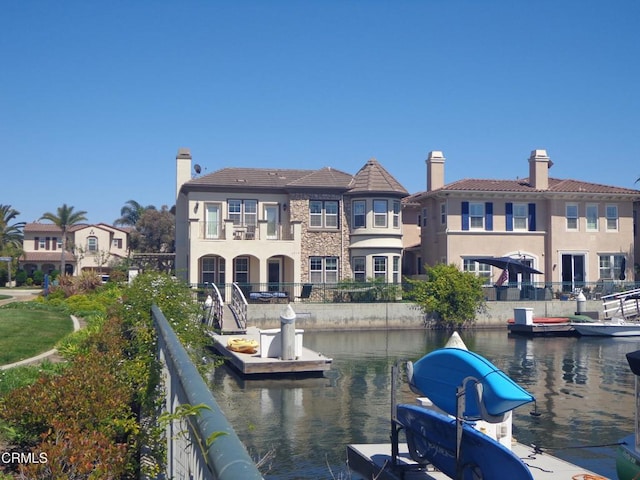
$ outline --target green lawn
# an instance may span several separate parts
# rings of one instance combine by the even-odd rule
[[[0,365],[11,363],[34,356],[53,348],[60,339],[73,331],[73,324],[68,314],[41,309],[15,308],[0,308]]]

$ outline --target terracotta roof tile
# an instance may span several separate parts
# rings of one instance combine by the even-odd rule
[[[287,187],[302,187],[325,188],[330,188],[347,189],[353,180],[352,175],[339,170],[334,169],[330,167],[325,167],[319,170],[311,171],[309,174],[289,183]]]
[[[20,263],[33,262],[42,262],[46,261],[55,262],[60,262],[61,256],[61,251],[38,251],[34,252],[32,251],[30,252],[25,252],[20,259]],[[65,262],[75,262],[75,257],[69,252],[65,252]]]
[[[532,192],[577,193],[640,195],[640,190],[636,190],[625,188],[598,184],[569,179],[562,180],[562,179],[549,178],[549,186],[548,190],[536,190],[528,183],[528,178],[514,180],[465,179],[453,182],[442,187],[439,191],[467,191],[490,192],[514,192],[521,193]],[[411,196],[416,199],[429,192],[424,192]]]
[[[366,163],[354,177],[354,182],[348,193],[368,192],[385,193],[398,193],[404,195],[408,195],[407,190],[390,174],[385,170],[374,157]]]

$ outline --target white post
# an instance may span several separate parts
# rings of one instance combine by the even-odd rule
[[[295,360],[295,326],[296,314],[289,303],[282,312],[280,316],[281,324],[281,360]]]

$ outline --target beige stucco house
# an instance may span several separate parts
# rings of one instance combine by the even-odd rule
[[[487,283],[497,283],[503,270],[470,260],[476,257],[514,257],[543,272],[543,274],[512,274],[508,281],[514,283],[528,282],[553,285],[554,290],[571,290],[577,287],[603,282],[634,281],[635,242],[634,206],[640,198],[640,191],[631,189],[585,182],[579,180],[554,178],[549,175],[552,163],[545,150],[534,150],[528,160],[528,177],[513,180],[491,179],[461,179],[445,185],[445,158],[441,152],[432,150],[426,161],[426,191],[405,198],[405,205],[417,210],[421,231],[421,250],[417,259],[425,265],[440,263],[455,264],[462,269],[487,277]]]
[[[128,230],[101,223],[92,225],[82,224],[72,226],[68,229],[67,238],[67,250],[64,257],[66,273],[76,275],[83,270],[91,270],[104,274],[108,274],[114,261],[127,257],[128,247]],[[46,275],[55,270],[60,271],[62,256],[62,230],[54,224],[34,222],[25,224],[23,246],[24,253],[20,260],[20,268],[24,270],[30,275],[37,270],[42,270]]]
[[[399,282],[403,247],[402,232],[401,199],[409,194],[375,159],[371,159],[354,175],[329,167],[320,169],[224,168],[200,177],[188,149],[180,149],[177,156],[176,221],[176,274],[192,284],[212,283],[229,285],[233,282],[253,285],[255,290],[281,289],[280,285],[287,284],[291,296],[298,295],[302,283],[335,283],[343,279],[365,280],[371,278],[382,278],[388,282]]]

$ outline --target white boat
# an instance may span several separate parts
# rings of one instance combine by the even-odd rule
[[[619,337],[640,336],[640,322],[636,321],[626,321],[620,318],[612,318],[611,320],[592,322],[571,322],[571,324],[576,331],[581,335],[586,336],[602,336]]]

